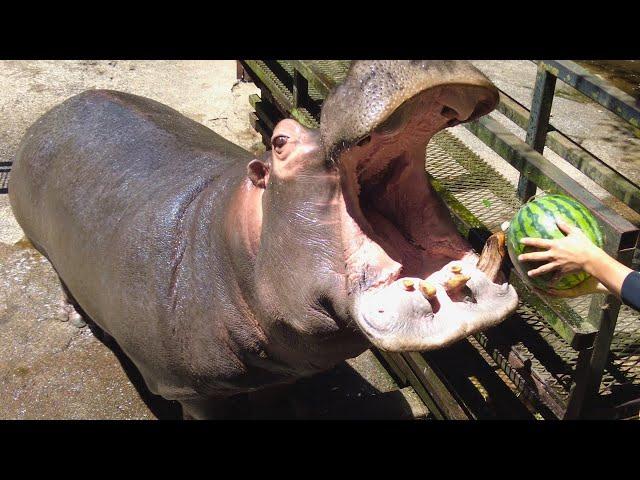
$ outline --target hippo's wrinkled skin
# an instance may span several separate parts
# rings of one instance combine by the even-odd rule
[[[393,351],[439,348],[501,321],[516,307],[517,298],[512,286],[496,284],[475,266],[479,258],[457,232],[446,209],[429,185],[424,172],[424,150],[432,135],[443,128],[488,113],[497,103],[497,91],[483,75],[465,62],[368,61],[354,63],[346,81],[324,103],[320,131],[309,130],[292,120],[281,121],[272,135],[273,148],[261,161],[199,124],[152,100],[115,91],[89,91],[71,98],[42,116],[28,131],[16,155],[9,186],[10,201],[16,217],[29,239],[51,262],[65,285],[85,312],[114,339],[138,367],[151,391],[181,402],[187,415],[200,419],[209,415],[209,401],[286,382],[329,368],[347,358],[356,356],[372,344]]]

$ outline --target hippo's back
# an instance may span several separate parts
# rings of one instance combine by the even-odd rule
[[[246,164],[252,157],[248,152],[222,138],[206,127],[155,101],[121,92],[94,90],[72,97],[42,116],[27,132],[20,146],[12,168],[9,187],[10,201],[17,220],[31,241],[45,254],[80,305],[99,324],[108,331],[121,328],[104,314],[158,317],[157,309],[163,308],[164,283],[150,286],[149,282],[169,281],[176,254],[177,240],[185,211],[202,190],[214,191],[222,203],[230,190],[242,179]],[[134,312],[131,297],[136,299]]]
[[[46,233],[38,228],[51,223],[49,217],[58,208],[67,209],[80,224],[91,224],[99,219],[104,222],[117,222],[121,213],[151,201],[160,202],[164,196],[180,204],[180,193],[214,178],[241,159],[251,159],[249,153],[219,136],[209,129],[162,104],[146,98],[120,92],[104,90],[92,90],[72,97],[48,112],[29,128],[17,152],[10,179],[10,199],[20,223],[33,240],[45,240]],[[100,226],[106,230],[114,226],[108,223]]]

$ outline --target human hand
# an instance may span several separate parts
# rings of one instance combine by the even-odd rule
[[[519,255],[518,260],[523,261],[548,262],[538,267],[529,271],[528,276],[535,277],[554,271],[556,278],[568,273],[584,270],[591,274],[589,267],[591,259],[602,251],[577,227],[572,226],[557,217],[556,222],[557,226],[566,236],[559,239],[522,238],[520,242],[527,246],[544,249],[542,251],[527,253]]]

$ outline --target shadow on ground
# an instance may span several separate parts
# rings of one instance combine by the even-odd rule
[[[163,420],[177,420],[182,419],[182,409],[179,403],[174,401],[169,401],[160,396],[154,394],[148,389],[140,372],[115,341],[94,323],[83,312],[83,317],[87,323],[88,327],[97,339],[112,352],[119,362],[125,374],[138,393],[141,399],[156,418]]]
[[[343,362],[331,370],[308,378],[302,379],[291,385],[275,387],[251,394],[237,395],[226,402],[225,411],[227,419],[412,419],[425,417],[428,412],[416,410],[416,403],[408,400],[406,391],[395,390],[384,392],[375,387],[347,362]],[[161,420],[175,420],[182,419],[182,409],[178,402],[167,400],[150,392],[137,368],[120,348],[114,340],[106,334],[85,315],[84,317],[94,335],[116,356],[129,380],[153,415]],[[371,352],[366,352],[361,360],[377,361]]]

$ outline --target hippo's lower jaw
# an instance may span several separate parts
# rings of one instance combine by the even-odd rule
[[[395,111],[386,121],[355,145],[344,151],[338,160],[344,201],[343,223],[343,238],[349,239],[346,246],[348,287],[355,300],[354,311],[359,327],[377,348],[394,351],[416,351],[442,347],[498,323],[508,316],[517,306],[517,296],[512,286],[493,283],[500,262],[493,262],[489,269],[484,261],[478,269],[478,258],[469,245],[459,234],[446,207],[430,185],[424,171],[424,153],[429,139],[439,130],[467,118],[473,110],[464,105],[451,107],[451,91],[434,88],[417,95]],[[452,98],[474,98],[466,92]],[[476,92],[474,97],[482,97],[482,92]]]
[[[518,300],[513,287],[507,284],[495,284],[471,262],[453,262],[441,270],[434,273],[425,280],[414,278],[399,279],[387,286],[362,293],[357,304],[356,311],[360,328],[376,347],[389,351],[419,351],[441,348],[476,332],[493,326],[500,322],[516,308]],[[470,277],[466,283],[467,291],[447,289],[447,274],[451,266],[457,266],[463,263],[462,274]]]

